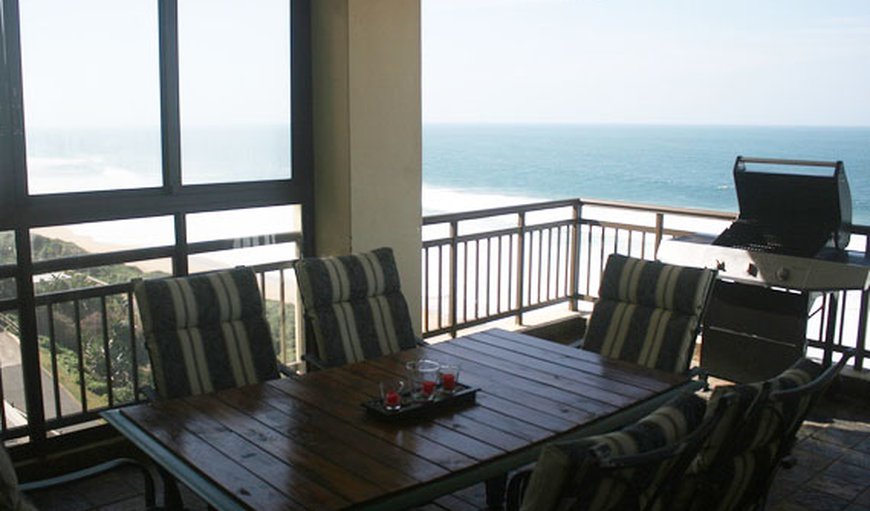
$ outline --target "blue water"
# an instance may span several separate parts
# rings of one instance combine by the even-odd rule
[[[461,193],[449,195],[449,210],[459,211],[489,206],[481,194],[543,200],[573,198],[605,199],[730,211],[738,211],[732,176],[733,163],[737,155],[802,159],[844,161],[852,192],[855,223],[870,224],[870,128],[678,126],[646,125],[425,125],[423,131],[424,205],[446,201],[440,196],[433,200],[432,188]],[[36,193],[159,186],[161,177],[159,132],[156,128],[100,130],[31,130],[28,135],[30,190]],[[206,130],[185,129],[182,144],[182,172],[185,183],[233,181],[290,177],[289,132],[285,126],[238,126]]]
[[[653,125],[459,125],[438,124],[423,126],[423,180],[427,186],[457,190],[478,194],[512,195],[545,199],[575,198],[605,199],[730,211],[738,210],[732,175],[733,164],[738,155],[762,157],[832,161],[843,160],[852,192],[854,223],[870,224],[870,128],[802,127],[673,126]]]

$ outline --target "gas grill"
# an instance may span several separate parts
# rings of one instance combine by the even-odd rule
[[[843,163],[738,157],[734,165],[733,176],[740,210],[738,218],[717,237],[693,235],[663,241],[657,255],[659,259],[668,263],[717,269],[719,278],[704,320],[701,365],[712,374],[735,381],[757,381],[776,375],[804,354],[806,347],[806,329],[810,303],[819,293],[845,289],[868,289],[868,265],[865,257],[847,252],[851,226],[851,197]]]
[[[734,181],[740,210],[738,219],[714,240],[714,245],[803,257],[816,257],[824,248],[834,248],[829,253],[835,256],[843,253],[849,241],[852,215],[850,190],[842,162],[823,162],[737,157],[733,171]],[[802,168],[804,172],[794,173],[749,171],[746,164],[761,164]],[[805,171],[820,168],[829,172],[823,173]]]

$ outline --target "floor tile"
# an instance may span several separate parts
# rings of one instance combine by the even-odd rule
[[[793,494],[789,501],[799,506],[803,506],[806,509],[816,511],[839,511],[843,510],[851,504],[849,500],[837,497],[825,492],[812,489],[804,489]]]

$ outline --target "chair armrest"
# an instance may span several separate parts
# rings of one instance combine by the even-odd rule
[[[155,389],[148,385],[143,385],[145,386],[140,387],[139,391],[146,401],[159,401],[160,397],[155,390]]]
[[[532,474],[532,469],[523,469],[513,474],[510,478],[507,488],[505,505],[507,511],[518,511],[521,506],[525,491]]]
[[[709,390],[709,381],[708,383],[709,374],[707,371],[699,366],[697,366],[689,369],[687,373],[690,378],[696,378],[703,383],[703,391]]]
[[[307,364],[307,370],[321,370],[325,369],[329,367],[325,362],[315,355],[308,353],[302,355],[301,359]]]
[[[294,379],[299,377],[297,372],[289,367],[283,364],[279,363],[278,368],[279,373],[285,377]]]
[[[155,508],[156,503],[155,496],[155,486],[153,477],[147,468],[137,461],[129,458],[119,458],[81,470],[51,478],[19,484],[20,490],[26,493],[39,491],[101,475],[112,470],[125,466],[132,466],[138,469],[142,474],[145,486],[145,493],[146,509],[150,510]]]

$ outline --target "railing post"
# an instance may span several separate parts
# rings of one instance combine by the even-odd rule
[[[32,255],[29,228],[19,228],[15,230],[16,247],[19,274],[16,276],[17,292],[19,303],[18,316],[20,337],[21,372],[23,380],[25,404],[31,444],[40,449],[46,437],[46,432],[42,386],[42,375],[40,361],[34,285],[33,277]]]
[[[870,298],[870,291],[864,289],[861,293],[861,299],[858,320],[858,328],[856,338],[856,359],[854,362],[854,368],[859,371],[863,369],[863,365],[864,357],[868,354],[867,337],[868,305],[868,298]]]
[[[458,221],[453,219],[450,223],[450,229],[449,233],[451,252],[451,260],[449,270],[449,278],[451,283],[449,293],[449,310],[450,316],[449,325],[451,337],[455,338],[457,335],[457,330],[458,284],[458,244],[457,240],[458,234]]]
[[[855,370],[859,371],[863,369],[863,362],[868,353],[867,334],[868,310],[868,301],[870,301],[870,291],[866,290],[861,290],[861,299],[858,320],[858,326],[856,338],[856,358],[854,362],[854,366]],[[865,235],[865,245],[864,252],[865,258],[870,256],[870,235]]]
[[[516,324],[522,326],[524,305],[523,299],[525,287],[524,284],[524,263],[525,241],[524,237],[526,224],[525,212],[521,210],[518,214],[518,225],[517,230],[518,234],[517,255],[517,272],[516,276],[517,280],[516,294],[517,306]]]
[[[655,239],[653,259],[655,259],[657,253],[663,237],[663,224],[664,214],[659,212],[660,213],[656,213],[655,236]]]
[[[569,291],[571,298],[569,302],[569,310],[576,312],[579,307],[579,275],[580,253],[580,237],[582,210],[582,204],[578,199],[573,206],[573,213],[571,229],[571,246],[570,250],[571,260],[569,271],[570,286]]]

